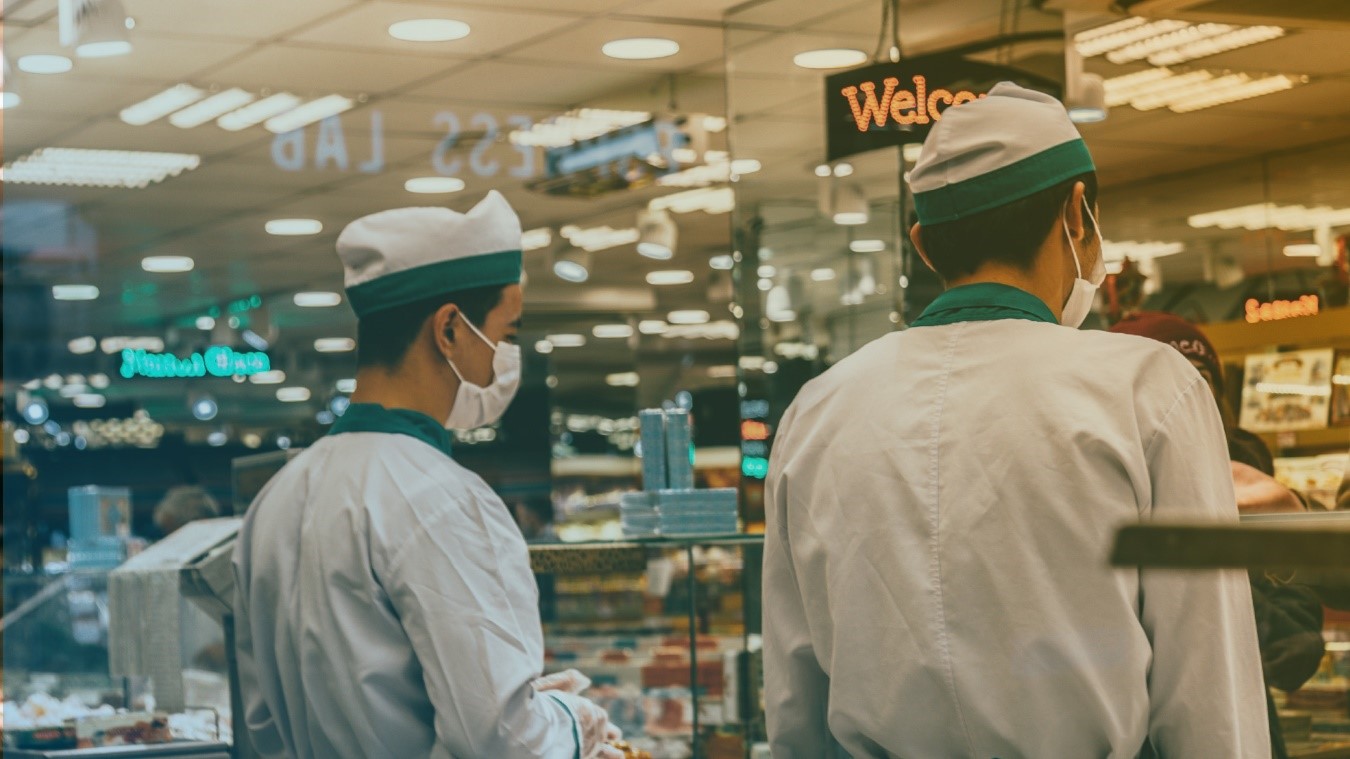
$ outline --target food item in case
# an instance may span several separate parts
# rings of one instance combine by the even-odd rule
[[[172,741],[168,714],[143,712],[127,712],[113,715],[101,715],[76,719],[75,726],[78,748],[89,748],[109,746],[158,744]]]
[[[637,749],[627,742],[619,741],[608,744],[612,747],[620,751],[626,759],[652,759],[652,754],[647,751]]]

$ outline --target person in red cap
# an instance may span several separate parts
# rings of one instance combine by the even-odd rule
[[[1171,345],[1191,362],[1209,384],[1219,409],[1227,437],[1239,511],[1246,513],[1302,511],[1304,507],[1298,496],[1273,478],[1273,457],[1263,441],[1257,436],[1240,428],[1225,391],[1222,364],[1212,343],[1196,325],[1178,316],[1160,312],[1139,312],[1120,321],[1109,331],[1146,337]],[[1274,582],[1263,574],[1252,572],[1253,601],[1266,684],[1287,691],[1297,690],[1315,673],[1325,650],[1321,634],[1323,615],[1320,600],[1312,590],[1299,585]],[[1274,703],[1267,697],[1273,759],[1288,757]]]

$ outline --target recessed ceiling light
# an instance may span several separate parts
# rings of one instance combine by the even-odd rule
[[[637,372],[626,372],[622,373],[611,374],[606,376],[606,384],[612,387],[637,387],[640,383],[640,378]]]
[[[342,299],[337,292],[313,291],[311,292],[299,292],[294,295],[293,301],[296,306],[310,308],[333,307],[339,305]]]
[[[404,187],[407,192],[420,194],[446,194],[458,192],[465,188],[465,181],[456,177],[429,176],[413,178],[406,181]]]
[[[349,110],[355,106],[355,100],[337,94],[323,97],[298,106],[279,115],[266,120],[264,127],[275,134],[285,134],[332,116],[336,116]]]
[[[141,266],[144,271],[154,273],[179,273],[191,271],[195,266],[195,261],[191,257],[183,256],[150,256],[142,259]]]
[[[705,324],[710,321],[710,316],[708,312],[700,310],[683,310],[671,312],[668,316],[668,323],[676,325],[696,325]]]
[[[638,328],[640,333],[646,335],[659,335],[663,334],[669,330],[669,326],[666,322],[659,320],[644,320],[639,322]]]
[[[139,126],[148,124],[194,103],[206,96],[206,91],[187,84],[180,84],[169,88],[147,99],[123,109],[120,113],[120,117],[123,122],[135,126]]]
[[[189,154],[46,147],[38,149],[10,165],[5,166],[3,180],[7,183],[136,189],[141,189],[200,166],[200,156]]]
[[[773,265],[763,264],[758,267],[757,272],[758,276],[762,278],[771,278],[777,275],[777,269]]]
[[[5,91],[0,94],[0,110],[10,109],[18,106],[23,102],[18,93],[10,91]]]
[[[679,44],[673,40],[662,38],[630,38],[616,40],[606,43],[602,48],[602,53],[608,57],[625,60],[647,60],[664,58],[672,56],[678,53],[680,49]]]
[[[312,395],[308,387],[298,386],[296,387],[287,387],[279,388],[276,392],[276,396],[279,401],[286,402],[301,402],[308,401]]]
[[[195,321],[195,325],[199,330],[208,331],[214,329],[216,322],[215,318],[208,315],[198,317]]]
[[[90,386],[96,389],[106,389],[110,384],[110,379],[107,374],[101,373],[97,373],[89,376],[89,382]]]
[[[811,271],[811,280],[818,282],[826,282],[835,280],[837,276],[836,270],[830,268],[819,268]]]
[[[106,404],[106,397],[100,394],[95,394],[85,393],[77,395],[73,398],[74,405],[79,408],[103,408]]]
[[[551,244],[553,237],[551,229],[544,227],[524,231],[522,234],[522,250],[526,251],[530,251],[544,248]]]
[[[807,51],[795,55],[793,59],[795,65],[802,68],[811,69],[832,69],[858,65],[867,61],[868,57],[866,53],[860,50],[845,48],[830,48]]]
[[[52,286],[52,295],[55,300],[66,301],[84,301],[97,299],[100,293],[99,288],[92,285],[70,284]]]
[[[93,59],[115,57],[130,54],[134,48],[128,40],[106,40],[104,41],[92,42],[79,45],[76,49],[76,57],[87,58]]]
[[[314,219],[291,218],[289,219],[276,219],[266,222],[265,231],[269,234],[277,236],[301,236],[319,234],[323,228],[322,222]]]
[[[388,27],[388,34],[395,39],[413,42],[442,42],[462,39],[470,34],[471,28],[466,22],[450,19],[412,19],[396,22]]]
[[[1285,245],[1283,249],[1283,254],[1288,257],[1317,257],[1321,255],[1321,246],[1315,243],[1298,243]]]
[[[730,167],[731,173],[737,175],[744,175],[757,172],[762,169],[762,165],[760,161],[756,159],[736,159],[731,162]]]
[[[546,340],[556,348],[575,348],[585,346],[586,340],[584,336],[579,334],[558,334],[547,336]]]
[[[59,74],[69,72],[74,67],[71,59],[65,56],[52,54],[34,54],[21,57],[17,63],[19,70],[34,74]]]
[[[634,333],[633,327],[626,324],[603,324],[593,328],[592,333],[596,338],[605,339],[622,339],[631,337]]]
[[[239,131],[257,125],[297,107],[303,101],[298,97],[289,93],[279,93],[255,102],[221,117],[217,122],[218,126],[228,131]]]
[[[98,345],[97,340],[91,336],[79,337],[68,342],[68,348],[72,354],[81,355],[91,353],[97,349]]]
[[[335,384],[336,389],[340,392],[347,393],[353,393],[357,388],[357,381],[353,378],[339,379]]]
[[[826,164],[820,164],[815,167],[814,172],[817,177],[824,178],[831,176],[832,170],[830,166]]]
[[[719,255],[711,258],[709,264],[712,269],[722,271],[731,271],[734,267],[734,258],[730,255]]]
[[[854,168],[851,163],[843,162],[836,164],[833,168],[833,175],[841,178],[851,176],[854,172]]]
[[[540,340],[535,343],[534,348],[536,352],[542,355],[546,355],[551,354],[554,350],[554,346],[549,340]]]
[[[855,240],[849,243],[850,250],[855,253],[875,253],[884,251],[886,247],[885,241],[878,239],[866,239],[862,240]]]
[[[286,378],[285,372],[281,370],[272,370],[261,372],[250,376],[248,380],[254,384],[266,385],[283,383]]]
[[[228,436],[226,432],[218,430],[211,432],[207,438],[208,445],[215,447],[220,447],[225,445],[228,441]]]
[[[217,119],[232,111],[252,103],[256,98],[254,94],[239,88],[233,88],[211,96],[171,115],[168,122],[179,128],[193,128]]]
[[[658,286],[668,286],[683,285],[691,283],[696,279],[693,272],[685,270],[670,270],[666,271],[654,271],[647,274],[646,279],[649,285]]]
[[[320,338],[314,341],[315,350],[322,353],[326,353],[347,352],[355,349],[356,343],[352,338],[340,337],[334,338]]]

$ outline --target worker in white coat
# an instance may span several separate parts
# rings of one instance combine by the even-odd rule
[[[909,329],[878,339],[807,385],[779,422],[767,486],[767,528],[763,585],[765,693],[769,735],[775,759],[817,759],[841,748],[853,757],[1003,758],[1269,757],[1262,675],[1250,591],[1242,571],[1115,570],[1106,563],[1116,528],[1140,520],[1236,521],[1237,514],[1223,429],[1206,381],[1176,350],[1131,336],[1079,330],[1105,272],[1095,215],[1096,173],[1088,150],[1058,100],[1003,82],[982,99],[951,108],[932,129],[910,178],[918,220],[911,240],[948,287]]]
[[[349,300],[358,318],[358,386],[349,408],[326,436],[287,465],[261,492],[244,519],[235,553],[237,653],[248,731],[261,754],[305,758],[395,759],[464,757],[578,759],[618,755],[605,741],[618,738],[602,709],[566,688],[569,678],[540,680],[544,645],[526,544],[502,501],[482,480],[452,459],[448,428],[469,429],[491,424],[503,414],[520,382],[520,349],[513,344],[523,309],[520,221],[505,200],[494,191],[465,215],[442,208],[406,208],[369,215],[350,224],[337,239]]]

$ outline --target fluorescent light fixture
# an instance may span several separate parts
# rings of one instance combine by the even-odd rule
[[[1262,382],[1255,385],[1256,392],[1277,395],[1292,395],[1316,397],[1327,397],[1331,395],[1331,386],[1316,386]]]
[[[626,372],[622,373],[611,374],[606,376],[606,384],[612,387],[637,387],[640,383],[640,378],[637,372]]]
[[[168,120],[174,126],[186,129],[197,127],[221,117],[256,100],[256,95],[239,88],[232,88],[211,96],[171,115]]]
[[[64,284],[52,286],[52,295],[55,300],[64,301],[85,301],[98,299],[100,293],[99,288],[93,285],[77,284]]]
[[[178,84],[140,102],[123,109],[119,115],[122,122],[135,126],[146,125],[199,101],[207,95],[206,91],[187,84]]]
[[[565,147],[580,141],[591,139],[621,128],[643,123],[652,119],[652,113],[646,112],[583,108],[570,111],[543,120],[534,124],[527,130],[518,130],[510,133],[510,142],[518,146],[552,148]]]
[[[388,34],[398,40],[414,42],[444,42],[458,40],[468,36],[472,30],[466,22],[450,19],[426,18],[428,19],[413,19],[395,22],[388,27]]]
[[[522,232],[522,251],[529,251],[541,249],[548,246],[552,243],[553,237],[552,230],[546,227],[533,229]]]
[[[76,48],[76,57],[89,59],[115,57],[131,53],[133,48],[129,40],[108,40],[106,41],[85,43]]]
[[[734,175],[742,176],[760,171],[762,168],[762,163],[756,159],[737,159],[730,162],[730,172]]]
[[[669,260],[673,258],[678,236],[678,229],[669,213],[663,210],[649,211],[640,214],[638,221],[639,240],[636,247],[639,254],[647,258],[658,260]]]
[[[589,228],[581,228],[575,225],[567,225],[560,230],[561,235],[565,238],[574,246],[590,252],[594,252],[637,242],[640,236],[636,228],[615,229],[608,226],[604,226]]]
[[[1231,25],[1216,23],[1201,23],[1186,26],[1161,34],[1144,39],[1106,53],[1106,59],[1115,64],[1125,64],[1146,59],[1163,52],[1185,47],[1208,38],[1225,34],[1237,28]]]
[[[335,292],[321,291],[297,292],[293,297],[294,304],[299,307],[312,308],[334,307],[340,304],[342,300],[341,295]]]
[[[816,282],[828,282],[837,279],[837,272],[832,268],[818,268],[811,271],[810,275],[812,280]]]
[[[857,226],[866,224],[869,219],[869,207],[861,186],[854,184],[849,184],[841,188],[836,199],[833,220],[836,224],[843,226]]]
[[[458,192],[465,188],[465,182],[457,177],[430,176],[408,179],[403,186],[407,192],[419,194],[448,194]]]
[[[1350,375],[1335,374],[1332,378],[1332,383],[1336,385],[1350,385]]]
[[[816,70],[841,68],[859,65],[867,61],[868,57],[864,51],[846,48],[830,48],[807,51],[798,53],[793,57],[794,64],[801,68]]]
[[[760,278],[770,278],[776,276],[778,270],[774,266],[767,264],[763,264],[758,267],[757,273]]]
[[[196,262],[191,257],[183,256],[150,256],[142,259],[141,266],[144,271],[154,273],[181,273],[193,270]]]
[[[1092,57],[1189,27],[1190,22],[1166,19],[1151,21],[1139,17],[1135,17],[1111,23],[1077,33],[1074,38],[1074,44],[1080,54],[1085,57]]]
[[[267,221],[265,225],[265,231],[269,234],[276,236],[302,236],[318,234],[323,230],[322,222],[314,219],[298,218],[288,218],[286,219],[275,219]]]
[[[92,353],[97,349],[98,345],[97,340],[91,336],[83,336],[85,337],[76,338],[68,342],[68,348],[72,354],[81,355]]]
[[[239,334],[242,340],[256,351],[265,351],[269,349],[270,343],[267,339],[250,329],[245,329]]]
[[[311,392],[307,387],[301,386],[293,386],[280,388],[276,392],[276,397],[279,401],[286,402],[301,402],[308,401],[311,397]]]
[[[554,346],[549,340],[539,340],[534,345],[534,350],[541,355],[546,355],[551,354],[554,350]]]
[[[734,258],[730,255],[720,255],[712,257],[709,261],[710,268],[720,271],[729,271],[734,269]]]
[[[633,336],[634,332],[633,327],[627,324],[604,324],[595,326],[592,331],[593,336],[600,339],[625,339]]]
[[[1125,241],[1104,240],[1102,244],[1102,254],[1105,262],[1121,262],[1128,258],[1138,261],[1143,260],[1149,260],[1179,254],[1185,250],[1185,243],[1177,242],[1150,241],[1140,242],[1131,240]]]
[[[1288,257],[1317,257],[1321,255],[1322,247],[1315,243],[1299,243],[1285,245],[1283,249],[1283,254]]]
[[[140,189],[196,168],[200,165],[200,156],[187,154],[66,148],[41,148],[3,168],[4,183],[136,189]]]
[[[584,336],[579,334],[557,334],[555,335],[547,335],[546,340],[555,348],[577,348],[586,345],[586,340]]]
[[[32,54],[20,57],[17,62],[18,69],[27,73],[46,75],[66,73],[73,69],[73,61],[66,56],[53,54]]]
[[[78,383],[69,383],[60,388],[59,393],[61,397],[69,399],[88,391],[88,387],[82,382]]]
[[[1216,227],[1222,229],[1243,228],[1252,231],[1275,228],[1287,231],[1303,231],[1325,227],[1338,227],[1350,225],[1350,208],[1334,208],[1327,206],[1308,208],[1301,205],[1281,206],[1271,203],[1263,203],[1193,215],[1187,218],[1188,225],[1194,228]]]
[[[302,102],[301,98],[289,93],[277,93],[220,117],[216,122],[219,127],[228,131],[240,131],[281,115],[299,106]]]
[[[285,382],[286,378],[285,372],[281,370],[272,370],[261,372],[250,376],[249,381],[254,384],[264,385],[281,384]]]
[[[679,44],[673,40],[664,38],[630,38],[611,41],[602,45],[602,53],[608,57],[624,60],[649,60],[670,57],[676,55],[680,49]]]
[[[588,251],[576,248],[561,250],[555,257],[553,268],[554,273],[558,278],[570,283],[577,284],[586,282],[589,278],[591,263],[591,257]]]
[[[669,326],[666,322],[659,320],[644,320],[639,322],[638,329],[641,334],[646,335],[661,335],[668,331]]]
[[[1223,33],[1206,37],[1180,46],[1163,50],[1148,57],[1150,63],[1161,66],[1178,64],[1279,38],[1285,35],[1285,30],[1277,26],[1253,26],[1239,28]]]
[[[100,349],[106,354],[116,354],[126,349],[143,350],[153,353],[163,352],[165,347],[164,340],[158,337],[138,337],[117,336],[100,339]]]
[[[81,408],[90,409],[103,408],[106,404],[106,397],[100,394],[87,393],[83,393],[73,397],[73,402],[76,407]]]
[[[1278,75],[1254,79],[1245,74],[1226,76],[1213,82],[1213,86],[1198,93],[1193,93],[1190,98],[1168,104],[1171,111],[1178,113],[1185,113],[1257,97],[1290,89],[1296,86],[1296,80],[1284,75]]]
[[[335,384],[336,389],[340,392],[351,394],[357,390],[357,381],[353,378],[345,378],[337,381]]]
[[[849,245],[850,250],[855,253],[877,253],[886,250],[886,244],[883,240],[877,239],[852,240]]]
[[[315,340],[314,347],[317,352],[328,353],[348,352],[354,350],[356,346],[355,339],[344,337],[333,337],[331,338],[320,338]]]
[[[710,320],[710,316],[708,312],[700,310],[680,310],[669,313],[666,320],[672,325],[698,325],[707,324]]]
[[[710,378],[723,379],[735,378],[737,375],[737,367],[734,365],[720,365],[716,366],[712,366],[707,369],[707,374]]]
[[[341,95],[333,94],[311,101],[267,120],[264,125],[267,130],[276,134],[285,134],[330,117],[346,112],[355,106],[355,100]]]
[[[650,211],[668,211],[681,214],[702,211],[714,215],[728,213],[735,208],[734,190],[730,187],[704,187],[655,198],[647,205]]]
[[[692,283],[695,279],[693,272],[685,270],[669,270],[665,271],[654,271],[647,274],[646,279],[647,283],[654,286],[672,286],[683,285]]]

